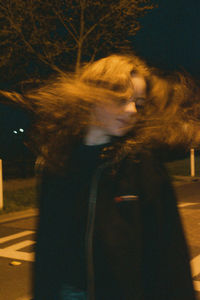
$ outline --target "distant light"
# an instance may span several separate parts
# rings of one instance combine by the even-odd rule
[[[15,134],[17,134],[17,131],[15,130],[12,132]]]
[[[20,132],[24,132],[24,129],[20,128],[19,130]]]

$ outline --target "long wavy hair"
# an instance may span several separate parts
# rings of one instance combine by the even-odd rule
[[[88,126],[92,125],[91,116],[94,105],[100,103],[106,103],[112,101],[119,101],[130,98],[134,93],[134,88],[131,81],[131,76],[138,75],[145,78],[147,85],[147,98],[143,110],[138,113],[138,119],[133,129],[124,137],[115,139],[112,146],[106,152],[114,161],[118,161],[129,152],[134,156],[139,152],[149,149],[157,147],[162,144],[172,147],[178,144],[182,144],[186,147],[199,142],[200,136],[196,130],[200,128],[199,121],[200,112],[199,95],[199,90],[190,78],[177,73],[172,76],[161,76],[156,70],[148,68],[146,64],[140,59],[133,55],[112,55],[107,57],[86,65],[77,73],[66,73],[66,75],[47,82],[46,84],[37,89],[21,94],[1,91],[1,95],[11,100],[11,103],[15,103],[33,112],[35,116],[32,133],[30,137],[30,145],[34,152],[42,158],[48,168],[54,170],[62,170],[64,166],[66,167],[73,149],[82,141]]]

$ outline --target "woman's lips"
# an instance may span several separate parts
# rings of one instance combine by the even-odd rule
[[[129,126],[130,125],[130,121],[129,121],[122,119],[117,119],[117,121],[118,121],[125,126]]]
[[[128,128],[126,127],[131,127],[131,125],[130,121],[125,120],[121,119],[117,119],[117,120],[121,126],[121,127]]]

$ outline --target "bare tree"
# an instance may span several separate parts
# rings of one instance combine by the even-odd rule
[[[0,68],[8,65],[11,58],[15,59],[17,55],[23,55],[24,61],[31,58],[47,66],[51,69],[60,72],[68,67],[66,65],[74,64],[76,70],[78,70],[82,61],[88,61],[92,60],[97,56],[102,56],[128,45],[128,37],[135,35],[140,26],[138,18],[142,16],[153,7],[150,0],[50,0],[0,0],[0,21],[1,27],[0,36],[1,48],[0,63]]]

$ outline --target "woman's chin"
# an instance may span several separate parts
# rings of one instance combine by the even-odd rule
[[[125,128],[120,128],[116,130],[115,130],[112,135],[118,137],[122,137],[127,134],[130,130],[130,127],[129,129]]]

